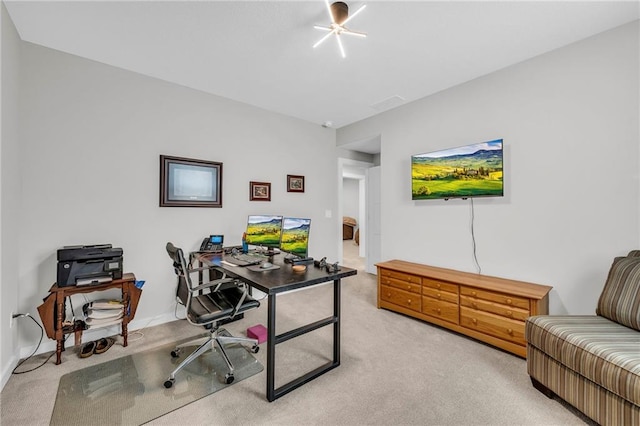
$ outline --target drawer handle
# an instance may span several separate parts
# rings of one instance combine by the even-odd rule
[[[407,302],[409,304],[411,304],[412,300],[411,302],[411,299],[408,299]]]
[[[475,291],[472,291],[471,294],[474,298],[477,294]]]
[[[472,321],[472,322],[475,326],[477,323],[477,319],[473,318]]]
[[[412,286],[411,288],[411,285],[408,285],[407,288],[409,290],[411,290]]]
[[[472,306],[473,308],[477,308],[477,303],[476,302],[472,302]]]
[[[436,288],[440,289],[441,288],[441,284],[437,284],[436,287]]]
[[[506,311],[506,315],[508,316],[512,316],[513,315],[512,311]]]
[[[391,293],[387,293],[387,297],[391,297]]]
[[[439,307],[437,310],[438,315],[439,314],[441,314],[441,310]]]
[[[439,293],[437,293],[437,298],[440,299],[441,298],[441,294]]]
[[[511,329],[507,329],[508,334],[512,335],[513,334],[513,330]]]
[[[507,299],[506,302],[508,304],[512,304],[512,300],[511,299]]]

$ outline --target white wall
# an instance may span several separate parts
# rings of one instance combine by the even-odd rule
[[[626,25],[343,128],[337,132],[338,146],[372,134],[382,134],[382,259],[398,259],[475,272],[470,231],[470,200],[411,202],[410,158],[412,154],[501,138],[505,144],[505,197],[475,200],[475,230],[478,259],[484,274],[554,285],[550,303],[551,313],[593,314],[612,259],[639,247],[639,54],[638,22]]]
[[[227,244],[239,244],[248,214],[272,213],[311,218],[310,256],[336,258],[339,235],[338,203],[335,194],[337,170],[335,130],[273,113],[28,43],[23,43],[20,119],[20,138],[22,153],[23,204],[19,211],[20,247],[19,289],[20,309],[34,311],[56,278],[56,250],[64,245],[110,243],[124,249],[124,268],[146,282],[132,329],[173,318],[175,277],[164,248],[168,240],[188,250],[196,249],[203,237],[213,233],[223,233]],[[211,160],[223,162],[223,207],[219,209],[203,208],[159,208],[159,154]],[[249,181],[272,182],[272,202],[249,202]],[[287,193],[286,174],[305,175],[305,193]],[[23,349],[36,341],[36,335],[24,333],[21,342]],[[83,304],[83,297],[79,295],[73,304],[78,308]],[[334,212],[332,218],[326,218],[325,211]]]
[[[20,176],[18,146],[18,87],[20,43],[16,30],[8,15],[4,3],[0,3],[1,60],[1,82],[0,89],[1,107],[0,122],[1,132],[0,155],[0,348],[1,389],[8,379],[11,371],[17,363],[19,352],[17,348],[17,328],[33,326],[28,319],[23,325],[24,320],[17,320],[11,329],[9,320],[11,312],[18,312],[18,251],[19,227],[17,226],[20,200]]]

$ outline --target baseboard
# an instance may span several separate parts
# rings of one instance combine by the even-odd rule
[[[174,313],[172,312],[145,319],[136,319],[128,324],[128,332],[130,332],[162,324],[176,320]],[[120,334],[121,331],[119,323],[112,326],[104,327],[92,330],[91,329],[83,331],[82,337],[82,341],[86,342],[102,338]],[[20,355],[19,359],[14,356],[10,365],[9,374],[6,379],[10,378],[10,373],[17,364],[19,360],[25,358],[33,353],[36,349],[36,345],[29,345],[20,348]],[[45,336],[34,355],[55,351],[56,349],[56,341]],[[67,335],[67,339],[65,343],[65,348],[72,348],[75,344],[75,335],[72,333]],[[5,380],[5,376],[3,371],[3,381],[2,385],[4,386]]]
[[[12,374],[13,369],[15,368],[19,361],[19,360],[16,356],[12,356],[8,363],[7,364],[6,368],[2,372],[2,374],[0,378],[1,382],[0,383],[0,391],[4,389],[4,387],[10,378]]]

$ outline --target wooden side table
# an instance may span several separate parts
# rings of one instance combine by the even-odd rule
[[[134,317],[142,290],[135,286],[135,274],[126,272],[121,279],[94,285],[59,287],[55,282],[50,289],[49,294],[45,299],[43,304],[38,307],[40,317],[48,337],[56,340],[56,365],[61,364],[61,354],[64,349],[64,336],[71,333],[75,333],[76,345],[81,344],[82,329],[78,329],[75,324],[68,328],[63,327],[65,312],[64,302],[65,298],[77,294],[108,290],[114,288],[120,288],[122,293],[122,299],[124,306],[124,314],[121,324],[121,334],[123,338],[123,347],[128,345],[128,324]]]

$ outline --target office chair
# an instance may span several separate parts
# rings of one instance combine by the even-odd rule
[[[199,345],[199,347],[179,364],[164,383],[165,388],[171,388],[175,381],[176,374],[187,365],[201,355],[217,347],[229,369],[224,378],[224,382],[229,385],[234,379],[234,368],[225,350],[224,344],[239,343],[251,344],[250,352],[257,353],[259,348],[257,339],[219,335],[223,329],[219,328],[222,321],[233,319],[236,315],[260,306],[259,302],[247,295],[248,285],[238,280],[229,278],[223,273],[222,278],[203,283],[195,286],[190,277],[191,273],[210,269],[209,267],[191,268],[191,263],[187,264],[181,249],[168,242],[166,246],[167,253],[173,262],[174,270],[178,278],[178,283],[176,297],[186,308],[186,318],[189,323],[204,327],[211,332],[208,336],[178,345],[171,353],[171,357],[178,358],[183,347]]]

